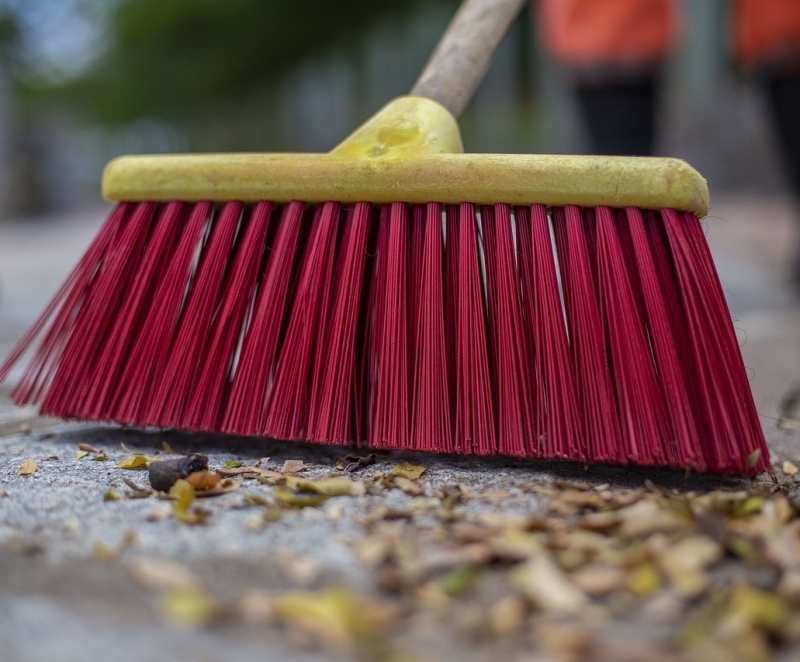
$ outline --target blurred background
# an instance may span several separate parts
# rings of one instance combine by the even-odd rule
[[[99,183],[104,162],[118,154],[187,151],[328,151],[386,101],[409,90],[458,4],[457,0],[302,0],[0,0],[0,357],[5,355],[85,248],[109,209],[100,202]],[[756,397],[763,414],[776,415],[779,399],[800,365],[796,301],[790,283],[799,238],[795,208],[763,86],[735,65],[730,42],[731,0],[683,0],[676,40],[663,64],[653,152],[686,159],[709,180],[712,204],[708,233],[732,309],[742,331],[745,359],[762,386]],[[529,5],[500,49],[487,76],[460,123],[467,151],[566,153],[591,152],[592,146],[580,117],[569,71],[550,55],[535,26],[539,18]]]
[[[454,0],[350,0],[344,5],[326,0],[169,0],[0,0],[0,217],[58,210],[97,198],[102,165],[120,153],[180,151],[327,151],[387,100],[409,90],[458,3]],[[656,153],[686,158],[705,175],[714,190],[777,191],[785,185],[775,154],[775,142],[758,85],[742,76],[734,65],[729,44],[729,0],[685,0],[679,40],[666,63],[658,111]],[[509,35],[461,124],[468,151],[569,153],[591,151],[560,66],[543,51],[529,6]]]

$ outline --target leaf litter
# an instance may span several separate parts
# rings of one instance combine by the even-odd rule
[[[600,659],[610,651],[622,659],[663,660],[763,660],[800,642],[800,480],[789,462],[772,477],[760,477],[735,489],[724,488],[701,491],[668,490],[649,481],[639,488],[625,488],[557,480],[529,485],[494,486],[487,492],[473,494],[463,483],[426,481],[427,497],[418,483],[426,468],[406,462],[357,482],[344,475],[356,461],[351,455],[334,465],[338,472],[300,477],[296,473],[308,467],[301,461],[286,461],[279,472],[261,466],[237,467],[237,482],[255,477],[257,491],[243,497],[240,507],[260,507],[262,515],[242,531],[244,535],[277,521],[295,517],[294,510],[319,507],[338,497],[365,497],[366,514],[356,521],[364,534],[351,544],[356,558],[372,578],[375,609],[393,613],[392,621],[370,625],[382,640],[401,630],[412,637],[417,628],[469,633],[469,639],[484,642],[509,641],[524,651],[557,658]],[[197,583],[164,592],[163,610],[170,620],[203,627],[231,609],[245,621],[281,624],[312,645],[339,650],[364,646],[362,624],[372,618],[364,598],[341,587],[270,594],[251,590],[234,606],[221,604]],[[194,505],[203,487],[219,486],[226,477],[206,470],[177,481],[171,493],[175,518],[190,524],[206,522],[209,512]],[[624,657],[619,645],[607,640],[603,630],[612,623],[662,624],[659,636],[640,657]],[[536,493],[543,507],[535,512],[507,511],[504,501],[515,493]],[[381,497],[393,488],[406,492],[404,508],[385,505]],[[336,523],[349,511],[326,506],[321,515]],[[484,502],[478,512],[465,508],[471,501]],[[134,495],[147,490],[126,480]]]

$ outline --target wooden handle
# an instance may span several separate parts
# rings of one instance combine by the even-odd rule
[[[492,56],[527,0],[465,0],[455,15],[410,93],[414,95],[427,97],[445,106],[456,118],[460,116],[486,72]]]

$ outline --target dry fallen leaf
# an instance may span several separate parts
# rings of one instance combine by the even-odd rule
[[[725,552],[717,542],[705,535],[694,535],[686,538],[665,549],[658,558],[661,567],[679,593],[686,597],[695,597],[704,591],[710,583],[706,568],[721,558]]]
[[[161,591],[174,590],[188,588],[196,585],[197,581],[194,575],[186,566],[164,558],[155,559],[136,559],[130,565],[131,574],[141,584],[149,589]]]
[[[117,468],[131,470],[140,470],[147,469],[148,465],[148,462],[157,460],[154,458],[149,458],[143,455],[133,455],[125,458],[117,464]]]
[[[303,460],[286,460],[281,468],[280,472],[285,474],[288,473],[296,473],[303,470],[305,467]]]
[[[393,468],[390,474],[393,477],[399,477],[411,480],[417,480],[426,471],[425,467],[404,462],[404,463],[399,464]]]
[[[81,459],[89,454],[89,452],[85,450],[78,450],[75,455],[75,459],[77,460]]]
[[[21,464],[16,473],[17,476],[26,476],[34,474],[38,470],[38,465],[36,461],[29,459],[25,459]]]
[[[164,596],[161,604],[162,612],[169,621],[184,626],[199,628],[210,624],[220,612],[220,605],[201,588],[195,585],[179,588],[170,592]]]
[[[578,612],[585,607],[588,602],[586,595],[568,580],[564,573],[544,554],[539,554],[528,561],[513,572],[512,578],[519,591],[539,609],[560,613],[573,614]]]
[[[295,492],[289,489],[282,487],[276,487],[274,495],[278,502],[283,505],[300,508],[307,507],[316,507],[326,502],[330,497],[323,494],[312,492]]]
[[[174,508],[175,516],[181,521],[188,524],[200,524],[204,522],[209,513],[200,509],[190,509],[195,497],[195,490],[186,480],[180,479],[170,489],[169,496],[175,500]]]
[[[393,484],[407,494],[413,496],[417,496],[423,494],[423,490],[417,483],[412,480],[402,476],[396,476],[394,479]]]
[[[179,452],[172,448],[172,446],[166,441],[162,441],[162,446],[165,452],[171,455],[184,455],[188,454],[188,451],[184,453],[183,452]]]
[[[82,451],[94,453],[98,454],[103,453],[103,451],[89,444],[85,443],[78,443],[78,449]]]
[[[798,472],[798,467],[792,462],[787,460],[783,463],[782,468],[783,473],[790,475],[796,475]]]
[[[95,559],[104,562],[112,561],[117,559],[119,555],[118,551],[113,549],[98,539],[93,546],[93,551]]]
[[[396,617],[395,610],[379,604],[367,603],[345,588],[330,588],[316,593],[302,592],[289,592],[275,598],[272,602],[272,612],[277,620],[291,628],[297,633],[311,639],[312,643],[334,650],[350,650],[358,646],[380,641],[386,628]]]
[[[112,486],[104,493],[104,501],[115,501],[120,499],[120,496]]]
[[[194,472],[187,476],[186,481],[197,491],[203,491],[215,488],[221,482],[221,477],[217,474],[203,469],[202,471]]]

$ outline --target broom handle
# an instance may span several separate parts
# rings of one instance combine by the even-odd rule
[[[527,0],[465,0],[458,10],[411,91],[411,95],[427,97],[446,107],[456,118],[460,116],[488,68],[492,56]]]

